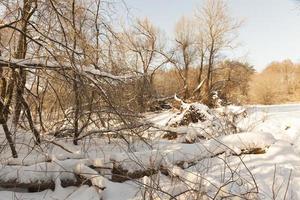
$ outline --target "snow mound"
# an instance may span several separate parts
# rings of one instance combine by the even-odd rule
[[[145,118],[156,126],[168,131],[170,131],[162,137],[165,138],[174,140],[175,139],[180,142],[189,143],[193,143],[198,142],[202,139],[209,139],[220,136],[225,135],[234,134],[241,131],[238,126],[237,126],[239,122],[247,116],[246,109],[236,106],[232,106],[222,107],[215,109],[211,109],[205,105],[198,103],[182,103],[180,110],[167,111],[163,113],[150,115]]]
[[[182,112],[169,121],[168,125],[172,127],[183,126],[190,125],[188,124],[195,123],[209,121],[215,120],[214,119],[215,117],[214,116],[210,109],[206,106],[202,104],[192,103],[194,104],[184,104],[184,106],[182,106]]]

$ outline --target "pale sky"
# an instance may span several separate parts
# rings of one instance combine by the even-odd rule
[[[238,40],[239,46],[229,57],[243,60],[248,62],[254,66],[258,71],[262,70],[268,64],[273,61],[280,61],[286,59],[290,59],[295,62],[300,62],[300,1],[298,4],[296,0],[227,0],[232,17],[240,19],[244,19],[244,23],[240,30]],[[176,21],[183,15],[190,15],[195,8],[202,5],[204,0],[125,0],[129,8],[132,15],[140,17],[147,17],[157,26],[166,33],[167,36],[172,37],[172,35]]]

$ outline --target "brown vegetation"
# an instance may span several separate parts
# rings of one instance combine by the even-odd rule
[[[250,83],[249,98],[249,103],[260,104],[270,104],[294,102],[300,102],[300,65],[294,63],[289,60],[286,60],[281,62],[274,62],[269,65],[265,70],[260,73],[256,73],[252,78]]]
[[[234,103],[235,104],[239,104],[246,103],[248,99],[249,82],[253,73],[254,73],[254,69],[248,64],[237,61],[232,61],[228,60],[218,64],[215,68],[213,73],[212,90],[217,91],[219,96],[223,101],[224,104]],[[185,84],[182,80],[177,70],[172,69],[170,70],[162,70],[158,71],[154,81],[155,87],[159,94],[166,96],[171,96],[176,93],[181,95],[186,94],[183,90]],[[187,88],[197,88],[198,84],[199,84],[198,80],[199,74],[198,68],[191,68],[188,72]],[[190,100],[199,100],[199,94],[197,94],[197,90],[188,90],[188,96],[190,96]],[[202,73],[206,73],[208,66],[204,66]]]

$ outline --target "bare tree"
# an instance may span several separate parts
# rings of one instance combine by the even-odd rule
[[[197,55],[198,55],[200,60],[198,65],[199,71],[198,77],[197,80],[197,87],[194,89],[193,94],[199,94],[195,96],[199,99],[201,99],[201,95],[203,86],[205,81],[205,78],[203,77],[204,73],[204,69],[206,62],[207,58],[207,50],[208,52],[207,46],[205,34],[203,32],[201,28],[202,28],[201,26],[199,27],[195,26],[197,27],[196,34],[196,41]]]
[[[201,30],[205,36],[206,44],[208,51],[208,66],[206,80],[206,91],[207,95],[206,102],[209,104],[211,100],[211,94],[213,78],[213,69],[216,63],[216,59],[217,59],[221,52],[227,48],[233,48],[233,43],[236,38],[236,32],[240,26],[241,22],[233,20],[229,15],[228,10],[226,3],[222,0],[206,0],[205,5],[201,8],[196,11],[196,16],[200,24]]]
[[[176,23],[175,36],[176,45],[175,50],[175,59],[173,63],[178,70],[179,74],[183,81],[184,89],[184,99],[190,98],[189,97],[188,75],[191,67],[195,62],[196,60],[196,54],[197,50],[195,44],[196,42],[194,25],[192,21],[185,17],[183,17]]]
[[[228,104],[232,103],[236,104],[240,104],[245,101],[248,94],[249,89],[249,85],[251,78],[255,71],[252,66],[247,63],[245,63],[238,61],[227,60],[216,66],[214,82],[213,83],[213,90],[218,91],[219,97],[222,99],[224,104]]]
[[[8,82],[7,84],[7,79],[3,75],[3,69],[1,69],[2,87],[2,95],[3,100],[1,104],[1,122],[11,149],[13,157],[17,157],[18,156],[13,143],[12,138],[12,134],[8,128],[7,123],[10,112],[9,109],[13,101],[13,96],[15,96],[14,117],[13,121],[15,132],[19,119],[22,108],[24,110],[28,120],[31,129],[35,136],[37,143],[40,143],[40,137],[32,121],[31,112],[25,99],[23,95],[25,90],[26,80],[26,71],[21,68],[16,69],[12,67]],[[9,52],[11,57],[18,59],[24,59],[26,55],[28,43],[27,39],[28,29],[28,23],[30,19],[34,14],[37,7],[37,0],[24,0],[20,5],[16,4],[15,6],[20,8],[21,12],[20,17],[15,19],[1,27],[1,31],[4,28],[10,27],[13,29],[18,30],[18,35],[14,37],[14,32],[11,38],[16,38],[16,51],[12,53],[10,48],[8,46]],[[10,3],[3,3],[4,7],[9,7]],[[15,2],[11,3],[15,4]],[[15,93],[15,95],[12,94]]]
[[[160,37],[160,34],[158,29],[154,27],[148,19],[144,19],[142,20],[138,20],[132,29],[125,32],[127,43],[127,47],[131,53],[130,53],[129,57],[130,61],[129,62],[133,64],[135,72],[139,75],[141,75],[141,79],[138,81],[138,85],[137,100],[141,112],[145,111],[146,105],[145,106],[146,100],[152,98],[154,94],[153,79],[155,72],[167,62],[161,55],[164,47]]]
[[[27,128],[27,123],[35,136],[36,143],[40,143],[39,130],[35,127],[40,125],[42,131],[50,132],[60,126],[73,133],[75,145],[80,135],[91,122],[97,125],[100,119],[100,126],[106,126],[109,116],[113,114],[118,116],[118,119],[126,124],[126,120],[122,116],[121,109],[116,106],[111,93],[112,88],[117,88],[122,81],[131,78],[118,77],[116,72],[113,76],[106,65],[105,59],[111,56],[105,48],[109,46],[109,42],[116,39],[116,35],[108,22],[110,15],[105,12],[109,10],[105,6],[110,6],[112,2],[104,2],[97,0],[88,2],[79,0],[60,1],[27,0],[23,2],[14,1],[1,3],[8,14],[4,17],[0,27],[1,34],[8,32],[8,37],[1,41],[2,56],[1,61],[1,89],[0,120],[5,131],[8,143],[12,151],[13,157],[17,157],[15,146],[9,127],[11,112],[13,116],[16,131],[18,124],[23,123],[21,128]],[[25,115],[27,120],[18,120]],[[34,110],[39,119],[32,115]],[[13,114],[10,109],[14,105]],[[103,114],[107,120],[103,122]],[[22,12],[18,15],[19,7]],[[45,120],[49,125],[45,125]]]

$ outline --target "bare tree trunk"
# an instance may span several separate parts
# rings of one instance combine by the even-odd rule
[[[76,15],[75,10],[76,4],[76,0],[73,0],[72,3],[72,24],[74,33],[73,42],[72,60],[74,67],[73,80],[74,100],[75,107],[74,114],[74,134],[73,143],[74,145],[78,145],[78,138],[80,134],[79,125],[79,117],[81,109],[80,108],[81,100],[80,102],[79,91],[79,84],[78,86],[79,77],[77,73],[76,66],[75,56],[75,52],[77,45],[77,34],[75,16]]]
[[[24,59],[26,55],[27,47],[27,42],[26,38],[27,30],[27,25],[31,16],[32,16],[35,11],[36,7],[33,7],[33,4],[34,0],[24,0],[23,5],[23,10],[22,15],[21,26],[22,34],[20,34],[18,42],[16,54],[15,53],[15,58],[20,59]],[[16,83],[15,104],[14,116],[13,119],[14,131],[16,131],[18,124],[22,108],[22,106],[27,107],[25,106],[29,106],[23,96],[24,94],[26,82],[26,71],[22,68],[18,68],[18,72],[14,73],[15,75]],[[32,119],[31,114],[31,112],[27,112],[27,118],[29,122],[29,124]],[[36,141],[38,142],[40,141],[39,137],[36,136],[36,129],[31,129],[33,133],[34,133],[36,137]]]
[[[139,106],[139,110],[140,112],[144,112],[145,110],[145,95],[147,80],[146,81],[146,77],[145,74],[142,78],[141,83],[141,85],[138,80],[138,97],[137,101]]]
[[[11,132],[9,130],[6,122],[2,122],[2,126],[7,140],[10,147],[12,153],[12,157],[15,158],[19,157],[18,156],[17,152],[15,148],[15,144],[13,140]],[[0,118],[1,122],[3,119]]]
[[[184,99],[188,99],[189,97],[189,90],[188,81],[190,62],[191,57],[189,56],[191,56],[188,50],[188,48],[190,44],[186,43],[182,43],[182,50],[184,65]]]
[[[24,0],[23,4],[23,8],[21,25],[21,29],[23,33],[19,35],[19,37],[16,54],[15,53],[15,58],[20,59],[24,59],[26,54],[27,44],[26,37],[27,36],[23,35],[27,33],[27,24],[30,16],[31,4],[31,0]],[[15,79],[16,77],[17,82],[16,86],[15,107],[13,122],[15,128],[16,128],[19,120],[22,107],[22,103],[21,99],[24,92],[24,90],[26,82],[26,73],[23,68],[19,68],[18,73],[17,71]]]
[[[2,127],[4,131],[6,139],[7,139],[9,146],[11,150],[12,156],[13,158],[17,158],[18,156],[12,136],[12,134],[8,128],[7,123],[7,118],[9,113],[9,109],[8,108],[11,101],[12,95],[9,95],[8,98],[7,97],[7,82],[4,76],[3,75],[3,68],[0,68],[1,89],[0,110],[0,124],[2,124]],[[5,105],[5,101],[6,97],[8,100],[7,101],[7,105]],[[0,51],[0,56],[2,55],[2,51]],[[2,38],[0,34],[0,42]],[[11,79],[11,83],[13,80],[14,79]],[[13,84],[12,87],[13,89]]]
[[[200,69],[198,79],[198,85],[200,85],[202,80],[203,71],[204,63],[204,55],[202,52],[201,56],[200,65]],[[199,88],[198,97],[200,100],[201,96],[201,88]]]
[[[189,94],[188,79],[188,70],[189,72],[188,68],[188,66],[184,71],[184,99],[188,99],[189,98]]]
[[[42,143],[41,142],[40,138],[40,134],[39,133],[34,125],[34,123],[32,119],[30,107],[29,106],[23,97],[21,97],[22,99],[21,98],[22,102],[23,107],[24,106],[26,114],[30,128],[32,131],[34,135],[36,140],[35,142],[38,144]]]
[[[78,138],[80,134],[79,129],[79,121],[80,107],[79,90],[77,80],[77,76],[75,71],[73,83],[74,95],[75,100],[74,101],[75,105],[74,116],[74,138],[73,143],[74,145],[78,145],[78,141],[77,138]]]
[[[214,57],[214,41],[212,41],[212,42],[209,53],[208,68],[207,74],[206,87],[207,98],[206,100],[208,105],[211,104],[211,91],[212,83],[211,85],[212,77],[212,72]]]
[[[6,92],[7,84],[6,80],[3,76],[3,68],[0,68],[1,86],[1,90],[0,109],[0,125],[1,123],[7,140],[12,153],[12,156],[17,159],[18,155],[16,151],[14,141],[13,142],[12,134],[8,128],[7,123],[7,117],[9,113],[8,107],[9,106],[5,105],[4,99],[6,98]],[[8,102],[6,103],[9,103],[9,99]]]

